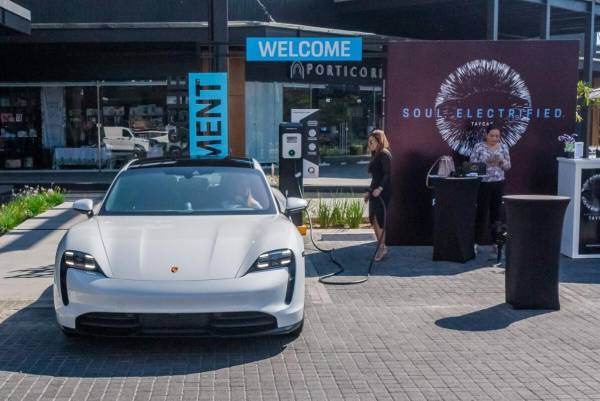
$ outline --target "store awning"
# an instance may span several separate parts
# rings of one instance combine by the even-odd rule
[[[9,0],[0,0],[0,35],[25,34],[29,35],[31,32],[31,11]]]

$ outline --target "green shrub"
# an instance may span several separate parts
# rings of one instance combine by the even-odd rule
[[[344,227],[345,223],[345,216],[346,202],[336,199],[332,201],[331,208],[331,225],[337,227]]]
[[[317,211],[317,217],[319,224],[320,228],[327,228],[331,226],[332,209],[330,205],[321,198],[319,198],[319,203]]]
[[[358,144],[353,144],[349,146],[349,154],[352,155],[362,155],[366,153],[364,145]]]
[[[29,216],[32,217],[37,215],[48,209],[48,205],[47,200],[44,194],[39,194],[31,196],[24,198],[24,204]]]
[[[339,147],[332,145],[323,145],[319,146],[319,153],[322,157],[333,156],[340,156],[344,155],[344,153]]]
[[[0,206],[0,235],[15,227],[28,218],[35,216],[55,206],[64,202],[64,192],[59,188],[50,189],[26,187],[22,191],[13,194],[12,200],[4,205]]]
[[[356,198],[358,199],[352,199],[347,202],[347,206],[345,212],[345,221],[349,228],[358,228],[363,219],[364,203],[362,199]]]

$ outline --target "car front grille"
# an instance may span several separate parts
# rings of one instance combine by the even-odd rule
[[[238,336],[260,334],[277,328],[277,322],[274,316],[259,312],[196,313],[172,314],[156,314],[106,313],[89,313],[79,316],[76,320],[76,330],[84,334],[115,336],[157,336],[166,335],[189,336]]]

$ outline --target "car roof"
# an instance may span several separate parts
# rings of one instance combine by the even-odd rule
[[[154,168],[159,167],[231,167],[255,169],[260,168],[260,165],[252,159],[246,158],[240,158],[228,157],[223,159],[209,158],[148,158],[135,160],[128,164],[126,169]]]

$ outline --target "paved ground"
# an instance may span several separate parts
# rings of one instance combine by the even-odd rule
[[[562,259],[561,310],[557,312],[541,311],[514,311],[504,303],[504,276],[502,268],[489,267],[484,254],[466,265],[431,261],[431,247],[393,247],[388,258],[377,266],[374,275],[367,284],[349,287],[326,287],[317,283],[316,276],[335,269],[325,254],[309,251],[306,316],[305,328],[300,337],[263,338],[238,340],[146,339],[65,339],[55,326],[48,299],[49,289],[37,294],[39,301],[8,297],[5,288],[43,288],[48,280],[43,260],[22,278],[16,273],[23,268],[21,258],[0,243],[0,300],[0,400],[305,400],[499,400],[600,399],[600,263]],[[363,272],[374,248],[365,232],[353,232],[362,236],[346,236],[347,232],[327,231],[322,246],[340,248],[335,257],[348,266],[347,279]],[[20,253],[33,245],[21,239]],[[55,237],[45,236],[46,249]]]

